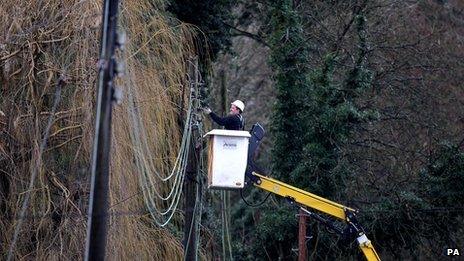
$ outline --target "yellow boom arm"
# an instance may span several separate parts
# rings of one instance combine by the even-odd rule
[[[279,181],[256,173],[252,171],[252,175],[259,178],[254,184],[257,187],[262,189],[292,200],[300,204],[314,209],[342,220],[356,227],[357,227],[357,224],[353,224],[351,218],[347,213],[355,214],[356,210],[350,208],[329,200]],[[379,256],[375,250],[371,242],[360,228],[357,228],[358,232],[357,241],[361,250],[368,261],[380,260]]]

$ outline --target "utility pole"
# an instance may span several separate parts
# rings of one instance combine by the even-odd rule
[[[105,260],[108,211],[109,175],[110,161],[111,129],[112,108],[113,102],[121,99],[121,94],[120,90],[114,87],[114,79],[115,73],[122,71],[122,68],[116,64],[115,57],[115,47],[122,47],[124,39],[123,35],[117,33],[118,0],[103,0],[103,9],[100,58],[98,63],[99,69],[96,109],[96,117],[94,143],[92,155],[91,178],[91,188],[89,204],[87,235],[85,255],[85,260]]]
[[[229,228],[230,222],[229,224],[230,210],[230,191],[224,191],[224,189],[221,193],[221,214],[223,223],[222,224],[222,235],[224,239],[222,243],[222,258],[227,260],[227,252],[230,254],[232,250],[227,246],[230,246]],[[226,116],[228,112],[227,92],[226,78],[226,74],[224,70],[221,70],[219,74],[220,80],[220,98],[221,102],[220,107],[220,113],[222,117]],[[231,255],[229,259],[232,259]]]
[[[299,222],[298,251],[298,261],[306,261],[308,260],[307,256],[306,235],[307,231],[306,222],[307,217],[305,212],[300,208],[299,213]]]
[[[197,160],[200,157],[196,142],[198,138],[198,125],[196,124],[197,118],[196,112],[195,110],[191,121],[184,124],[193,124],[190,146],[188,149],[188,159],[186,169],[186,177],[184,185],[185,204],[184,211],[185,216],[184,221],[184,227],[183,244],[185,253],[184,254],[185,260],[197,260],[197,242],[196,240],[198,231],[197,230],[197,222],[198,222],[196,214],[198,210],[196,209],[197,189],[198,186],[198,193],[201,193],[200,181],[200,177],[197,172]],[[198,67],[198,63],[197,59],[193,59],[190,64],[189,68],[190,82],[190,88],[195,89],[194,96],[197,97],[200,95],[198,86],[199,82]],[[195,104],[198,101],[194,101]],[[194,105],[194,110],[196,109]]]

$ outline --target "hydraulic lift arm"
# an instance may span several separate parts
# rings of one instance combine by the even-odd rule
[[[362,228],[358,223],[355,214],[356,210],[342,205],[319,196],[263,175],[256,173],[257,168],[253,162],[253,155],[260,141],[264,135],[264,130],[259,124],[255,124],[251,131],[251,136],[248,153],[248,163],[246,172],[246,176],[252,181],[253,185],[259,188],[281,196],[299,204],[319,211],[326,214],[343,221],[347,223],[347,228],[342,231],[337,231],[344,236],[352,239],[356,239],[360,248],[367,260],[380,260],[379,256],[375,250],[371,242],[365,234]],[[307,213],[311,213],[303,208]]]
[[[380,260],[380,258],[376,252],[372,244],[365,234],[361,227],[357,223],[354,214],[356,210],[349,208],[337,203],[308,192],[271,178],[252,172],[252,175],[258,178],[258,182],[254,182],[254,186],[273,193],[310,208],[314,209],[342,220],[346,222],[351,229],[345,230],[352,235],[346,235],[356,237],[358,243],[367,260]]]

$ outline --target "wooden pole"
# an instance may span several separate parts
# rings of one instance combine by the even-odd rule
[[[186,170],[186,176],[184,184],[184,191],[185,199],[184,212],[185,216],[184,221],[184,226],[183,245],[185,253],[184,255],[185,259],[183,260],[197,260],[197,242],[196,240],[198,231],[197,230],[197,222],[198,222],[196,214],[197,210],[195,209],[197,196],[196,193],[197,186],[200,186],[198,179],[200,178],[197,172],[197,160],[200,156],[199,151],[196,147],[196,143],[198,136],[198,126],[194,124],[192,127],[191,144],[188,150],[188,158]],[[190,65],[189,71],[190,79],[190,86],[197,90],[199,77],[197,68],[198,63],[196,58]],[[192,122],[186,122],[186,124],[191,124],[197,122],[196,114],[192,118]],[[198,187],[199,194],[202,188]],[[199,95],[197,92],[195,95]],[[195,110],[194,113],[197,113]]]
[[[307,229],[306,225],[307,217],[305,212],[301,209],[299,211],[299,234],[298,239],[299,237],[298,244],[298,250],[299,248],[298,255],[298,261],[307,261],[308,259],[307,253],[306,238],[306,229]]]
[[[114,56],[116,44],[118,5],[118,0],[104,0],[103,9],[101,44],[97,98],[95,134],[93,151],[92,155],[91,178],[91,187],[89,203],[89,214],[85,256],[85,260],[105,260],[105,254],[107,229],[108,209],[109,177],[110,159],[111,131],[111,123],[114,88],[115,60]]]
[[[184,187],[185,203],[184,214],[185,212],[184,225],[184,230],[183,243],[185,254],[185,260],[196,260],[196,248],[197,250],[196,241],[197,234],[196,227],[197,219],[195,213],[196,196],[197,170],[197,166],[195,158],[197,157],[197,151],[194,147],[196,144],[192,143],[189,149],[189,153],[186,172],[186,177]],[[194,137],[197,136],[192,134],[192,141],[195,141]]]

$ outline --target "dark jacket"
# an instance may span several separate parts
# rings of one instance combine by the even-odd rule
[[[213,112],[209,114],[214,121],[218,124],[225,127],[226,130],[243,130],[244,125],[243,121],[243,117],[239,114],[235,115],[230,115],[223,117],[221,117],[217,115]]]

